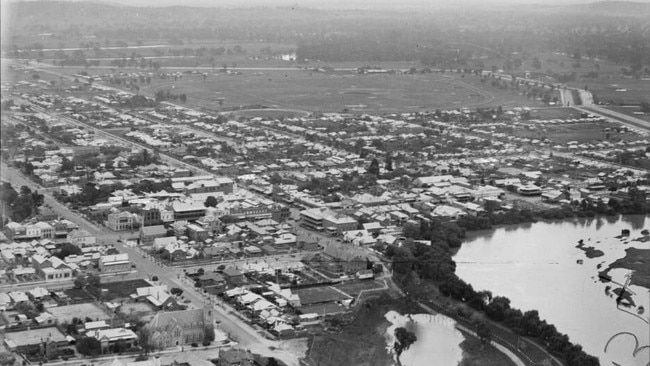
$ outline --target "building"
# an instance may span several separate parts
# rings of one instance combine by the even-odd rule
[[[110,255],[103,256],[99,258],[99,270],[103,273],[110,273],[125,272],[130,270],[131,265],[129,259],[128,253],[124,253],[120,254]]]
[[[158,312],[153,318],[145,327],[150,333],[149,341],[152,346],[159,348],[164,348],[195,343],[201,343],[206,340],[212,341],[214,330],[212,310],[209,305],[201,309],[197,309],[167,312]]]
[[[96,245],[96,237],[92,235],[86,230],[77,229],[72,231],[67,235],[67,239],[70,243],[80,247],[91,246]]]
[[[140,212],[139,221],[143,227],[150,226],[155,226],[163,224],[162,216],[160,209],[156,208],[143,208]]]
[[[203,242],[208,239],[209,235],[209,233],[207,230],[200,226],[195,224],[189,224],[186,228],[187,234],[190,240],[196,241],[199,242]]]
[[[222,192],[225,194],[229,194],[233,192],[234,184],[233,180],[229,178],[224,177],[222,178],[216,178],[208,180],[202,180],[190,183],[190,184],[184,187],[184,192],[189,195],[190,194],[201,193]]]
[[[123,328],[114,328],[110,329],[101,329],[89,332],[86,336],[91,336],[100,341],[101,345],[102,353],[111,351],[117,342],[123,343],[124,348],[128,349],[134,346],[138,338],[138,336],[131,330]]]
[[[156,225],[154,226],[142,226],[140,229],[140,236],[139,234],[140,245],[149,245],[153,244],[155,238],[161,238],[166,236],[167,231],[163,225]]]
[[[221,275],[215,272],[209,272],[211,273],[206,273],[198,278],[198,281],[202,289],[207,292],[213,294],[217,294],[225,291],[227,287],[225,278]]]
[[[73,269],[60,259],[54,256],[47,258],[40,255],[33,255],[31,258],[33,267],[38,275],[42,277],[46,282],[53,281],[70,280],[73,275]]]
[[[172,203],[172,209],[174,213],[174,220],[178,221],[181,220],[194,221],[199,219],[205,215],[206,209],[203,203],[199,203],[193,202],[189,203],[177,201]]]
[[[320,231],[327,229],[333,232],[339,233],[352,230],[356,230],[358,226],[358,222],[354,219],[346,215],[340,215],[326,208],[312,208],[300,212],[301,221],[304,226],[308,228]]]
[[[44,354],[55,354],[58,347],[67,345],[68,343],[64,334],[55,327],[46,327],[48,328],[31,329],[18,332],[8,332],[4,334],[4,342],[9,350],[14,352],[27,353],[34,350],[40,350]]]
[[[133,230],[135,222],[137,222],[138,216],[132,213],[125,211],[115,211],[117,212],[112,212],[107,215],[107,227],[114,231],[118,231]]]
[[[230,286],[237,286],[242,284],[245,282],[244,275],[244,274],[235,268],[233,267],[227,267],[222,272],[227,282]]]
[[[8,222],[5,227],[9,230],[7,230],[7,236],[11,239],[15,241],[30,240],[36,239],[40,239],[42,234],[41,229],[37,226],[33,224],[24,225],[14,222]]]

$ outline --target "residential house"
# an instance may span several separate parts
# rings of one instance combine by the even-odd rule
[[[40,255],[35,255],[31,257],[32,265],[38,275],[42,277],[46,282],[55,281],[68,280],[72,278],[73,274],[72,268],[60,259],[56,257],[52,256],[48,258]]]
[[[121,342],[127,350],[136,344],[138,337],[132,330],[121,328],[113,328],[111,329],[100,329],[87,333],[87,335],[95,338],[100,341],[101,344],[102,354],[112,350],[117,342]]]
[[[244,274],[235,268],[233,267],[227,267],[222,272],[229,286],[237,286],[243,284],[245,281]]]
[[[226,290],[227,286],[226,280],[221,274],[214,272],[209,272],[211,273],[206,273],[198,278],[198,281],[202,289],[207,292],[213,294],[217,294],[222,292]]]

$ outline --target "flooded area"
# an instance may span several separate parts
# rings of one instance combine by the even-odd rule
[[[620,291],[631,271],[623,268],[612,269],[607,273],[613,281],[605,283],[599,279],[599,273],[616,260],[625,257],[627,248],[650,249],[650,243],[632,240],[642,236],[641,231],[650,227],[650,216],[628,216],[547,222],[505,227],[494,230],[476,233],[463,244],[454,258],[457,264],[457,275],[478,290],[489,290],[496,296],[505,296],[511,300],[511,306],[524,311],[535,309],[539,311],[540,318],[556,326],[559,331],[567,334],[572,342],[581,344],[586,352],[598,357],[601,365],[610,365],[614,362],[623,365],[646,365],[650,357],[650,348],[635,350],[649,344],[650,330],[648,323],[648,313],[650,294],[647,288],[632,285],[627,287],[630,293],[628,299],[634,304],[629,306],[617,305],[616,291]],[[619,237],[624,229],[631,231],[629,237]],[[584,245],[581,249],[576,247],[582,238]],[[594,247],[588,251],[584,247]]]
[[[417,341],[400,355],[399,360],[402,366],[427,366],[431,365],[442,366],[457,366],[463,356],[460,346],[464,339],[463,335],[455,327],[455,321],[443,315],[417,314],[401,315],[393,310],[384,315],[392,325],[387,328],[386,337],[389,352],[393,352],[393,346],[395,342],[394,332],[396,328],[403,327],[416,335]]]

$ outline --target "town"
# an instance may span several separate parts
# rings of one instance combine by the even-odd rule
[[[561,346],[529,331],[529,341],[490,325],[499,297],[470,301],[485,295],[455,277],[453,256],[471,231],[541,220],[611,218],[626,214],[647,215],[650,189],[650,128],[644,114],[624,115],[597,106],[590,91],[523,75],[511,78],[504,70],[356,67],[344,69],[298,68],[286,72],[305,77],[314,73],[362,80],[455,74],[498,89],[505,85],[530,103],[378,112],[352,100],[341,109],[316,111],[267,107],[268,102],[245,108],[206,108],[206,101],[186,91],[253,73],[236,67],[159,67],[63,68],[40,61],[9,58],[3,53],[1,142],[0,325],[1,365],[59,364],[129,366],[192,365],[318,365],[325,340],[335,337],[378,302],[412,296],[412,306],[452,317],[467,336],[498,344],[523,364],[593,365],[589,355],[563,338]],[[439,282],[440,302],[415,293],[425,290],[424,279]],[[596,248],[582,246],[588,259],[603,254]],[[484,311],[491,320],[475,322],[472,312]],[[218,107],[231,101],[212,98]],[[472,310],[456,306],[454,301],[467,303]],[[605,272],[600,279],[618,280]],[[640,240],[648,241],[647,229]]]

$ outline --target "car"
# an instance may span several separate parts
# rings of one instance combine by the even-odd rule
[[[191,303],[191,300],[187,299],[183,301],[186,305],[187,304]]]

